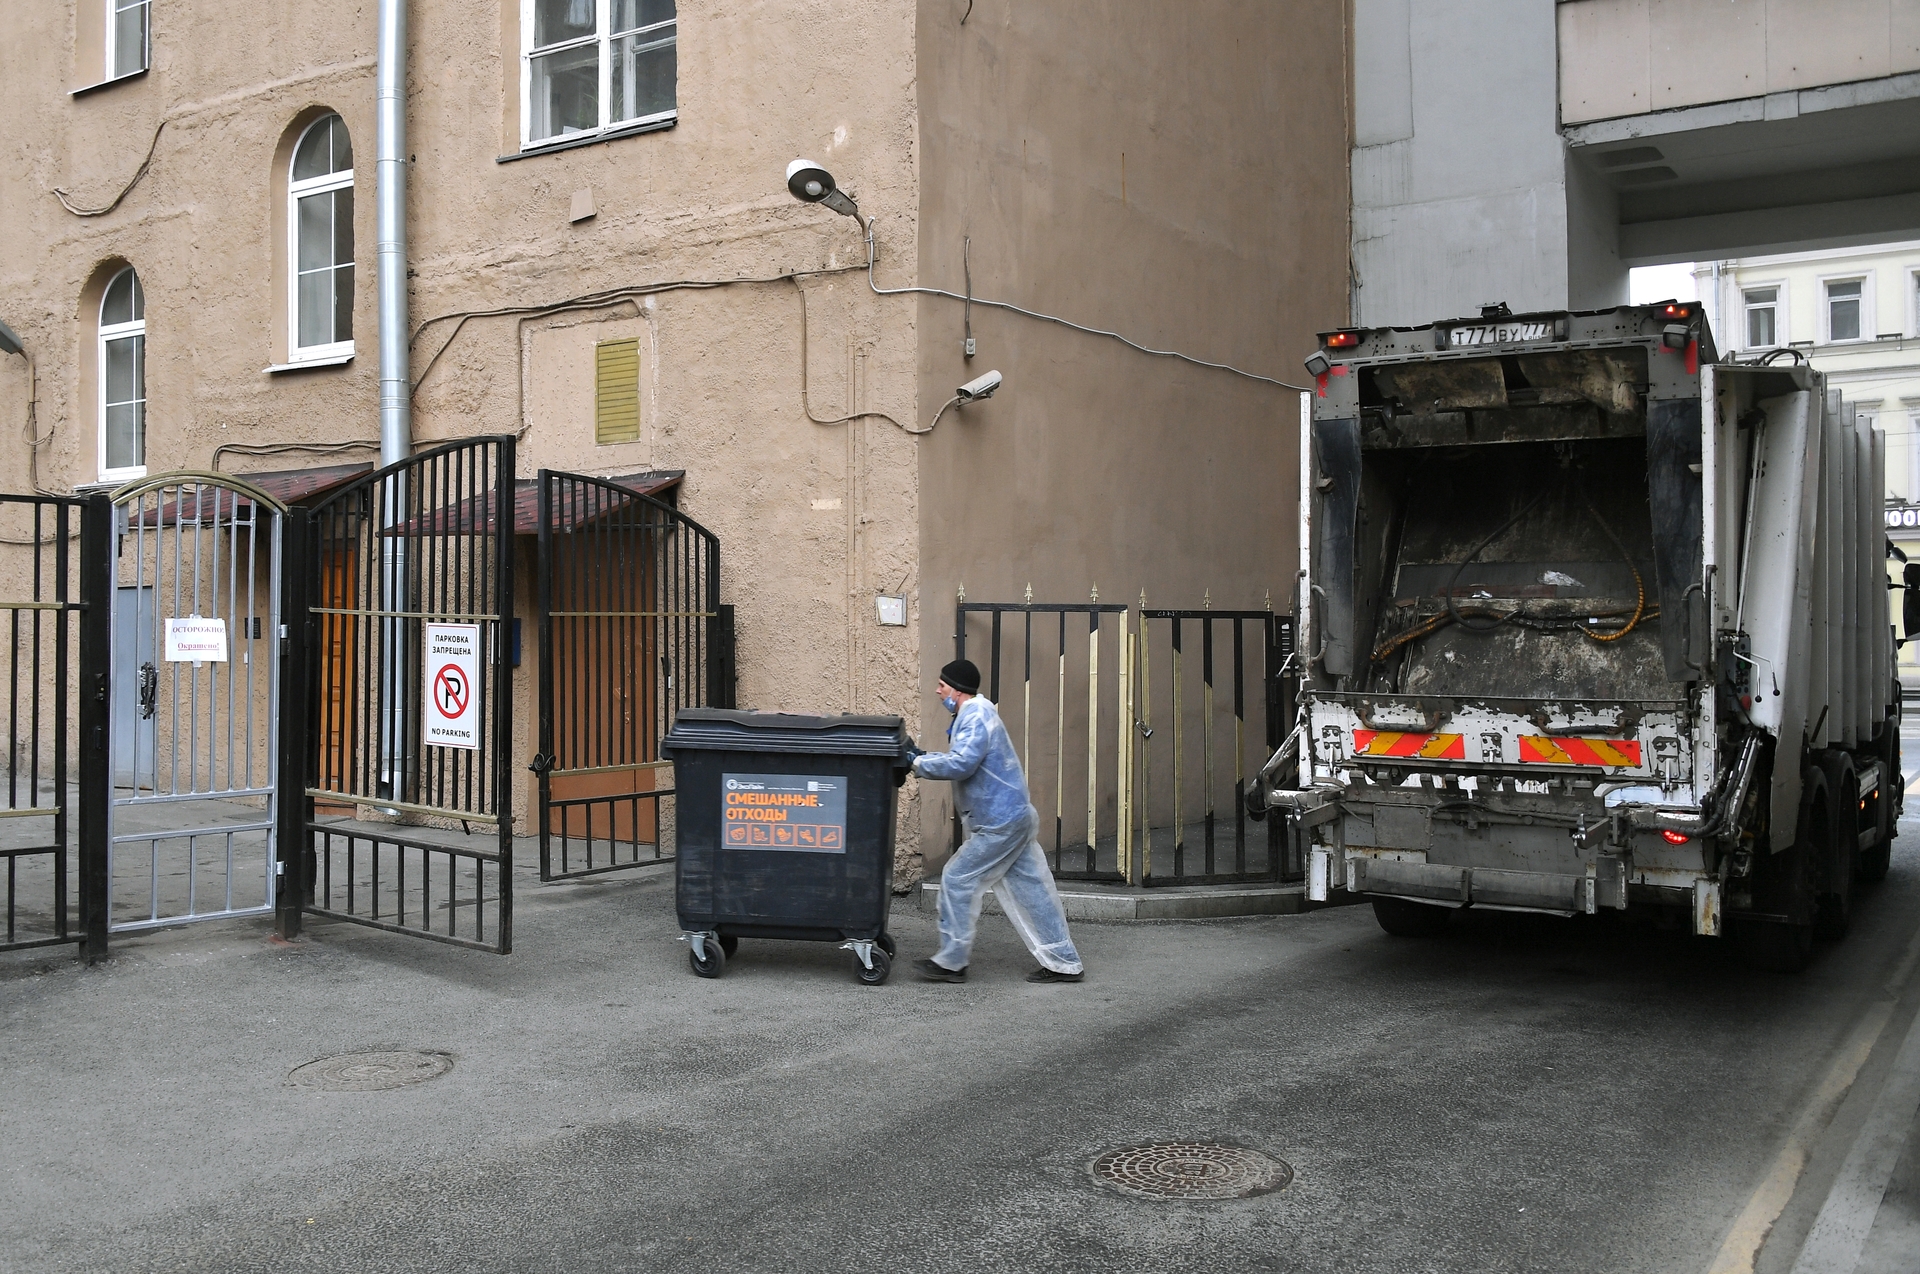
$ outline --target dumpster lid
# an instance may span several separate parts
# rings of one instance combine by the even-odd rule
[[[670,756],[678,750],[759,751],[816,754],[897,757],[903,754],[909,742],[902,717],[843,714],[831,717],[769,712],[688,707],[677,714],[674,725],[661,744],[661,751]]]

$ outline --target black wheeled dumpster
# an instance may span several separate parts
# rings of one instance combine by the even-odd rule
[[[895,945],[887,931],[895,840],[895,792],[909,772],[911,743],[900,717],[846,715],[827,717],[693,708],[682,710],[660,748],[675,765],[677,835],[675,904],[696,974],[718,978],[742,937],[836,942],[856,954],[859,981],[876,986],[888,977]]]

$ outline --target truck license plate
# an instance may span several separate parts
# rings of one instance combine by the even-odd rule
[[[1549,321],[1528,321],[1524,322],[1495,323],[1454,327],[1448,334],[1449,347],[1462,347],[1550,340],[1553,334],[1553,324]]]

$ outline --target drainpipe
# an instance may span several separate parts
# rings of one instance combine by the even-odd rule
[[[378,0],[376,86],[376,267],[378,303],[380,441],[382,466],[408,459],[411,449],[406,233],[406,0]],[[412,609],[404,536],[390,533],[382,537],[380,608],[390,613],[382,622],[381,794],[390,800],[404,801],[411,795],[404,622],[393,615]],[[403,477],[381,483],[385,506],[378,512],[383,529],[400,527],[405,521],[408,502]]]
[[[407,458],[411,451],[406,240],[406,0],[379,0],[376,82],[376,209],[381,461],[384,466]]]

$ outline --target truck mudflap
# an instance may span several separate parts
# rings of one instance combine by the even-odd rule
[[[1669,789],[1691,785],[1694,770],[1683,703],[1463,700],[1410,696],[1384,696],[1345,692],[1311,692],[1307,697],[1307,742],[1314,779],[1333,779],[1343,769],[1387,766],[1500,772],[1525,777],[1570,773],[1598,779],[1641,780]]]

